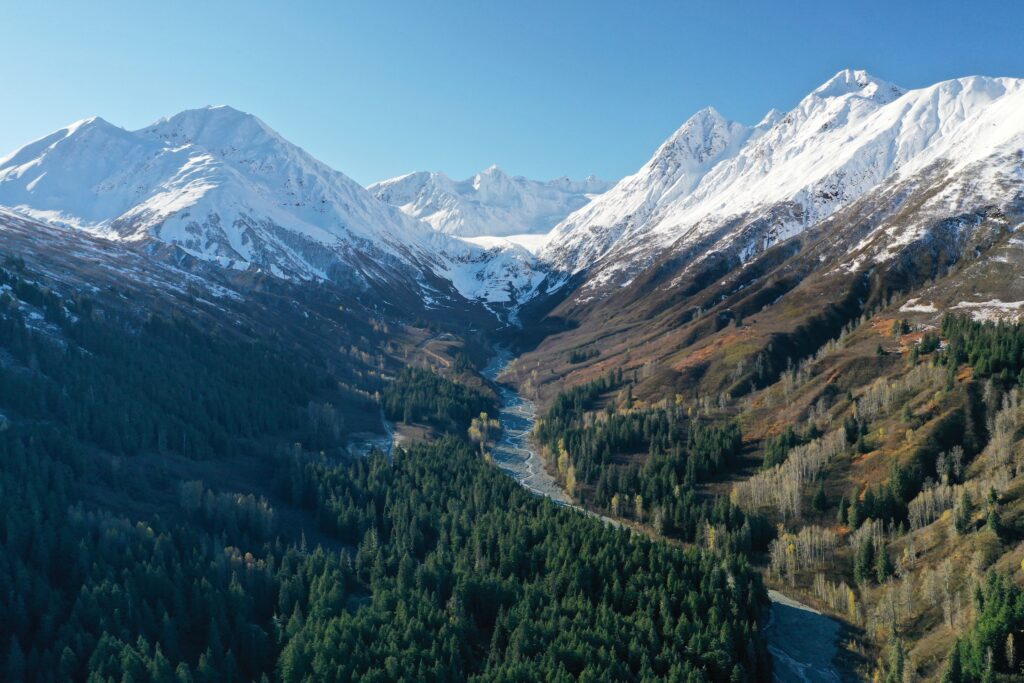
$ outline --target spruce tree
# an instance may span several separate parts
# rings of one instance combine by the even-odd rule
[[[955,507],[953,519],[956,532],[961,535],[967,534],[970,529],[971,520],[973,513],[973,506],[970,495],[965,488],[962,494],[959,504]]]
[[[875,571],[876,579],[880,585],[884,583],[892,576],[894,570],[886,548],[882,547],[877,551],[876,556]]]
[[[948,656],[941,678],[941,683],[963,683],[963,677],[960,650],[960,642],[958,639],[954,644]]]
[[[823,482],[819,482],[819,485],[815,494],[812,500],[812,505],[816,511],[820,513],[824,512],[828,506],[827,496],[826,495]]]
[[[860,543],[856,551],[854,565],[854,577],[857,582],[861,584],[868,583],[875,573],[875,551],[874,544],[871,538],[864,538]]]

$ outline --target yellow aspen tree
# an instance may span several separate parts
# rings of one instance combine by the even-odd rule
[[[855,624],[859,622],[859,609],[855,592],[852,588],[847,588],[847,610],[849,619]]]
[[[566,477],[568,469],[570,465],[570,458],[564,444],[564,440],[560,439],[558,444],[557,465],[558,474],[564,479]]]

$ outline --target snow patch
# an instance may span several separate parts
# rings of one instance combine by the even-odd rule
[[[898,309],[902,312],[934,313],[936,313],[938,310],[933,303],[921,304],[917,298],[914,298],[909,300]]]
[[[1005,319],[1019,319],[1021,315],[1021,309],[1024,305],[1024,301],[1004,302],[998,299],[993,299],[983,302],[970,302],[962,301],[951,308],[967,310],[973,319],[981,321],[993,321]]]

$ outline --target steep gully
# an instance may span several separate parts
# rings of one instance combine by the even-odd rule
[[[832,663],[838,651],[839,623],[803,604],[772,589],[769,593],[772,604],[765,631],[774,661],[774,679],[779,683],[838,683],[842,678]],[[534,403],[497,379],[515,358],[508,350],[500,350],[483,371],[484,376],[498,387],[500,402],[498,418],[502,426],[502,435],[491,451],[495,464],[524,487],[538,495],[545,496],[557,503],[579,509],[544,466],[544,461],[531,442],[531,435],[536,419],[536,408]],[[611,519],[585,511],[617,526],[622,525]]]

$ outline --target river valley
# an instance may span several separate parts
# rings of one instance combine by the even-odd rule
[[[773,605],[765,628],[769,647],[774,659],[774,678],[777,683],[837,683],[844,679],[832,663],[838,651],[839,623],[794,599],[773,590],[768,592]],[[545,496],[562,505],[575,506],[556,480],[545,468],[543,459],[532,444],[531,435],[536,419],[536,405],[512,387],[497,380],[514,358],[508,351],[500,351],[483,371],[484,376],[497,385],[501,405],[498,416],[503,432],[491,451],[495,464],[523,486],[535,494]],[[617,521],[601,517],[610,523],[620,525]]]

